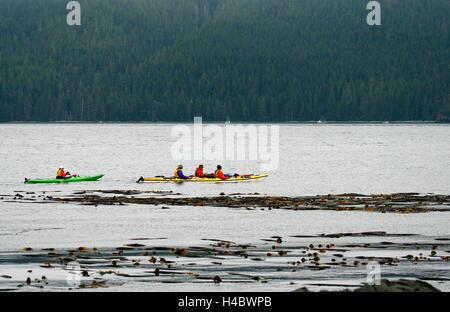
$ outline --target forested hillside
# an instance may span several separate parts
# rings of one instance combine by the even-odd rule
[[[68,12],[65,0],[0,0],[0,121],[192,121],[193,116],[202,116],[205,121],[222,121],[228,118],[232,121],[379,120],[427,120],[446,119],[450,114],[449,65],[450,55],[449,44],[450,0],[381,0],[382,26],[367,26],[367,0],[81,0],[81,26],[68,26],[66,22]]]

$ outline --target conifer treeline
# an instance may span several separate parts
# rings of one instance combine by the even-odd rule
[[[81,26],[67,26],[66,0],[0,0],[0,121],[55,121],[59,120],[92,121],[192,121],[193,116],[201,116],[208,121],[221,121],[229,118],[234,121],[377,120],[430,120],[450,115],[449,88],[449,22],[450,2],[446,0],[381,0],[382,26],[367,26],[366,0],[81,0]]]

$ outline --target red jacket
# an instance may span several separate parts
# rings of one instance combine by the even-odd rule
[[[204,176],[203,171],[203,169],[199,167],[197,168],[196,169],[195,176],[198,177],[202,177]]]

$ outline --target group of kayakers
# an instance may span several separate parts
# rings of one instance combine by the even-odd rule
[[[177,169],[174,172],[174,177],[180,179],[190,179],[195,177],[202,178],[219,178],[223,180],[228,179],[232,177],[239,177],[239,174],[233,174],[235,175],[227,174],[223,173],[221,165],[218,165],[214,173],[205,173],[203,170],[204,167],[201,163],[196,169],[194,175],[190,175],[188,176],[184,175],[183,170],[183,165],[178,165]],[[70,172],[64,170],[64,166],[60,166],[57,172],[56,179],[68,179],[77,176],[75,175],[71,175]]]
[[[223,180],[229,179],[230,178],[234,176],[234,177],[238,177],[240,175],[236,174],[233,175],[229,174],[225,174],[223,173],[221,165],[218,165],[216,171],[213,173],[205,173],[203,170],[204,167],[201,163],[196,169],[194,175],[190,175],[188,176],[184,175],[183,170],[183,165],[178,165],[177,169],[174,172],[174,177],[180,179],[190,179],[195,177],[202,178],[219,178]]]

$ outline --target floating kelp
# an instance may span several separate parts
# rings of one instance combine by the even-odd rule
[[[274,235],[244,244],[218,238],[203,238],[204,245],[190,246],[159,245],[148,245],[125,242],[115,247],[108,248],[85,246],[68,249],[49,248],[49,253],[39,253],[29,246],[30,250],[19,250],[15,252],[0,253],[0,263],[14,264],[14,277],[4,268],[5,275],[0,280],[0,289],[9,289],[21,282],[20,288],[43,286],[50,290],[116,287],[133,283],[204,283],[265,283],[304,284],[313,281],[328,280],[331,275],[337,280],[342,276],[344,281],[348,281],[349,276],[366,278],[366,266],[374,263],[382,267],[383,274],[396,275],[406,274],[414,278],[443,279],[444,284],[450,278],[444,269],[448,262],[449,240],[442,240],[443,236],[433,237],[404,233],[400,234],[377,231],[367,232],[323,233],[315,235],[298,235],[281,237]],[[78,262],[77,283],[69,285],[65,280],[67,265],[74,261]],[[52,279],[47,284],[37,282],[35,278],[48,270],[52,271]],[[64,280],[58,282],[53,278],[60,271]],[[19,278],[15,276],[22,266],[24,277]],[[433,276],[434,272],[439,272],[439,276]],[[29,284],[24,280],[30,276]]]
[[[284,209],[297,211],[308,210],[362,211],[372,212],[417,213],[423,213],[433,211],[450,211],[450,195],[422,195],[415,193],[375,194],[367,195],[350,193],[334,195],[303,196],[297,197],[253,195],[238,196],[234,195],[221,195],[213,197],[161,197],[161,195],[176,195],[169,192],[156,191],[118,190],[96,190],[94,191],[79,191],[67,196],[57,197],[48,196],[44,198],[46,202],[72,202],[84,205],[116,205],[137,204],[161,206],[163,208],[173,206],[203,206],[226,207],[253,210],[257,208]],[[24,200],[24,195],[16,194],[15,200],[20,201]],[[114,194],[114,196],[103,196],[98,194]],[[34,203],[43,203],[37,199]],[[132,196],[140,193],[139,197]]]

